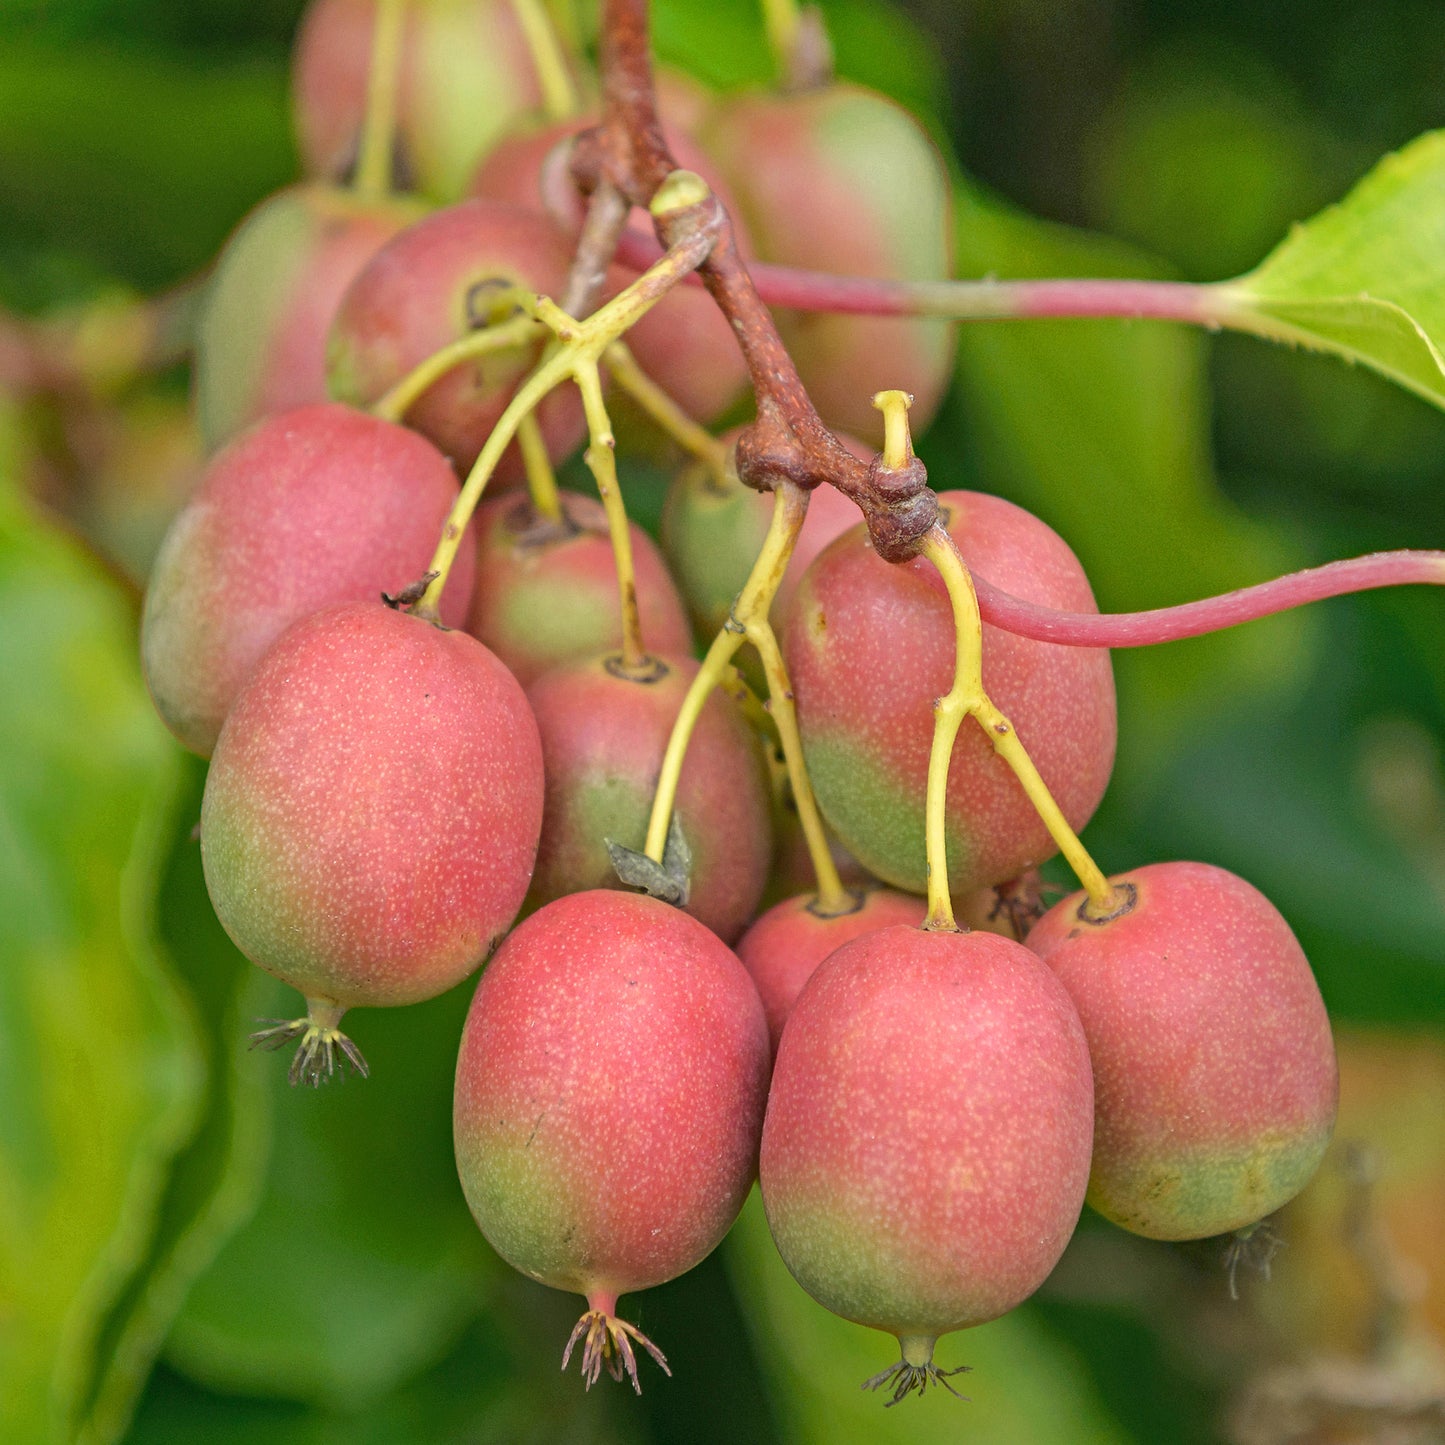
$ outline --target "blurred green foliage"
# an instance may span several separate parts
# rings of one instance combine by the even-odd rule
[[[689,1441],[1207,1442],[1228,1439],[1228,1406],[1275,1349],[1249,1301],[1230,1306],[1216,1253],[1146,1245],[1090,1219],[1036,1303],[944,1346],[974,1403],[934,1398],[885,1413],[856,1383],[888,1361],[889,1342],[825,1315],[790,1283],[752,1202],[725,1249],[694,1273],[632,1303],[671,1356],[675,1379],[646,1375],[644,1396],[582,1388],[555,1368],[575,1305],[514,1276],[479,1240],[454,1179],[449,1140],[450,1063],[468,988],[418,1008],[356,1019],[377,1077],[313,1095],[286,1089],[274,1060],[241,1051],[250,1018],[287,1011],[284,992],[239,958],[210,912],[193,837],[203,766],[181,761],[150,715],[134,660],[134,597],[32,492],[63,509],[67,473],[84,474],[89,433],[42,407],[4,405],[0,426],[0,1440],[305,1445]],[[1249,270],[1288,232],[1445,114],[1445,12],[1420,0],[1175,7],[1160,0],[977,0],[833,0],[825,6],[841,73],[893,93],[916,111],[957,163],[959,274],[1227,277]],[[1028,322],[964,328],[954,394],[919,448],[938,486],[985,486],[1035,509],[1072,541],[1109,610],[1163,605],[1341,555],[1445,540],[1445,418],[1421,399],[1337,361],[1148,323]],[[1445,1018],[1445,604],[1421,592],[1363,595],[1210,639],[1120,656],[1121,765],[1087,841],[1109,868],[1190,855],[1238,869],[1267,891],[1300,932],[1336,1017],[1441,1031]],[[199,272],[246,209],[295,174],[285,74],[299,0],[13,0],[0,10],[0,304],[35,315],[127,287],[153,291]],[[659,54],[722,88],[767,82],[771,69],[752,0],[655,0]],[[1286,281],[1316,230],[1262,274],[1261,296]],[[656,472],[637,510],[655,525]],[[1388,294],[1430,314],[1439,296]],[[1443,193],[1432,177],[1406,224]]]

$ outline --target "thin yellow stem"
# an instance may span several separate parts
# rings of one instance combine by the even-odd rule
[[[884,414],[885,440],[882,455],[883,465],[892,470],[902,469],[913,457],[908,412],[914,397],[906,392],[894,389],[877,392],[872,399],[872,405]]]
[[[406,6],[405,0],[378,0],[373,30],[365,114],[354,181],[355,194],[366,199],[382,199],[390,193]]]
[[[567,119],[576,114],[578,107],[577,93],[556,29],[540,0],[512,0],[513,8],[524,35],[542,89],[544,109],[549,120],[555,121]]]
[[[415,403],[437,380],[456,367],[485,355],[527,345],[545,334],[544,328],[531,315],[521,315],[464,336],[433,353],[401,379],[372,406],[372,413],[385,420],[400,422]]]
[[[712,689],[718,685],[744,639],[750,622],[759,619],[765,621],[772,601],[781,582],[807,510],[809,493],[785,481],[778,489],[773,515],[760,552],[736,601],[731,616],[714,639],[687,692],[669,738],[655,792],[644,851],[657,862],[662,859],[682,767],[695,723]]]
[[[785,80],[791,76],[799,28],[799,8],[796,0],[761,0],[764,26],[770,52],[774,58],[777,74]]]
[[[771,625],[765,617],[747,622],[747,638],[758,651],[767,681],[771,713],[778,731],[794,799],[817,884],[816,912],[824,918],[852,910],[856,901],[840,879],[829,845],[805,764],[792,691],[781,652]],[[784,503],[780,494],[776,506]]]
[[[925,818],[929,908],[924,927],[946,930],[955,926],[948,889],[945,829],[947,778],[953,743],[964,716],[972,716],[988,736],[996,752],[1009,764],[1054,842],[1080,880],[1096,910],[1111,907],[1115,891],[1066,820],[1009,721],[987,696],[982,683],[982,625],[971,576],[947,530],[937,523],[923,539],[920,551],[938,570],[948,592],[955,620],[956,652],[954,683],[949,693],[935,704],[935,729],[928,774]]]
[[[654,424],[682,448],[705,464],[724,486],[727,482],[728,447],[693,419],[639,366],[629,348],[620,340],[609,347],[603,357],[603,362],[615,383],[623,389]]]
[[[445,523],[429,569],[431,580],[413,610],[415,614],[433,620],[439,619],[439,601],[465,530],[487,483],[522,421],[552,389],[570,377],[578,382],[587,401],[586,375],[600,388],[596,364],[604,351],[707,255],[713,238],[700,235],[674,248],[603,307],[584,320],[573,319],[546,297],[529,300],[530,315],[553,332],[556,340],[516,392],[487,439]],[[611,437],[603,411],[604,432]]]
[[[538,515],[553,523],[559,523],[564,519],[555,475],[536,413],[529,413],[520,419],[517,432],[519,446],[523,459],[531,502]]]
[[[619,591],[622,667],[626,673],[640,669],[648,656],[642,636],[629,525],[625,505],[618,482],[615,455],[615,440],[603,399],[599,372],[595,364],[579,367],[575,375],[582,396],[589,432],[589,444],[584,455],[595,480],[606,513]]]

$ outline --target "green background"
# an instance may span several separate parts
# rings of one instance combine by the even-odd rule
[[[276,1059],[242,1052],[248,1020],[285,1010],[284,993],[231,950],[209,909],[192,838],[204,768],[180,754],[151,715],[135,662],[136,572],[160,502],[135,481],[100,490],[96,416],[0,396],[0,1441],[182,1442],[760,1441],[1187,1442],[1238,1439],[1237,1403],[1265,1369],[1314,1359],[1311,1339],[1280,1334],[1254,1278],[1231,1304],[1217,1249],[1146,1246],[1090,1218],[1039,1298],[1004,1320],[943,1343],[943,1362],[970,1362],[969,1405],[934,1396],[887,1412],[856,1385],[888,1362],[891,1342],[823,1314],[786,1277],[753,1202],[722,1251],[684,1279],[631,1301],[634,1318],[667,1349],[675,1379],[644,1373],[645,1395],[582,1387],[556,1368],[577,1304],[512,1275],[476,1235],[455,1180],[449,1140],[451,1061],[469,990],[363,1021],[373,1079],[313,1093],[288,1090]],[[848,0],[826,6],[841,71],[909,103],[956,159],[960,275],[1118,274],[1218,280],[1253,267],[1295,223],[1342,195],[1381,155],[1445,120],[1445,11],[1424,3],[1137,4]],[[1164,605],[1368,549],[1445,544],[1445,417],[1365,370],[1239,338],[1142,322],[977,323],[961,330],[955,388],[920,448],[936,487],[983,486],[1039,511],[1079,552],[1105,611]],[[1120,766],[1086,841],[1109,869],[1190,856],[1236,868],[1268,893],[1300,933],[1336,1021],[1437,1040],[1445,1021],[1445,597],[1413,589],[1344,599],[1212,638],[1119,656]],[[9,0],[0,11],[0,304],[33,316],[172,285],[204,267],[243,212],[296,173],[285,91],[296,0]],[[751,0],[660,0],[654,24],[661,53],[723,88],[765,80],[769,67]],[[185,397],[180,367],[90,408],[136,419]],[[1400,1147],[1439,1182],[1445,1145],[1438,1128]],[[656,521],[656,478],[632,469],[639,514]],[[1416,1266],[1445,1273],[1445,1248]]]

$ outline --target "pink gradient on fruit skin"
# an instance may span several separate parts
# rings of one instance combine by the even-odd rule
[[[477,577],[466,629],[494,650],[526,687],[551,667],[621,646],[621,603],[605,511],[600,502],[575,492],[562,492],[561,501],[566,517],[578,530],[570,536],[558,532],[543,543],[527,542],[524,532],[540,520],[526,499],[507,496],[485,500],[475,513]],[[691,633],[683,607],[655,543],[633,523],[630,527],[637,598],[643,638],[649,649],[664,654],[685,654],[691,646]],[[519,587],[553,593],[552,605],[574,617],[576,625],[565,652],[537,629],[536,618],[509,616],[508,603]]]
[[[893,925],[920,926],[927,910],[922,898],[885,889],[874,889],[857,894],[857,906],[850,912],[824,917],[815,912],[816,892],[786,899],[760,916],[739,939],[735,950],[757,986],[767,1016],[772,1047],[775,1054],[785,1023],[800,992],[819,964],[837,948],[867,933]]]
[[[729,97],[702,136],[737,189],[761,259],[863,276],[893,276],[919,270],[911,261],[918,227],[929,223],[912,214],[893,214],[883,196],[860,194],[858,176],[839,166],[839,156],[824,140],[834,119],[872,101],[882,114],[903,115],[894,103],[854,85],[834,84],[789,95],[755,94]],[[924,431],[936,412],[951,376],[953,333],[928,320],[785,313],[780,323],[806,386],[825,422],[881,440],[883,420],[871,407],[871,395],[885,387],[905,390],[914,396],[912,419],[915,432]],[[952,247],[951,225],[946,205],[936,240],[936,280],[947,277]],[[938,184],[948,186],[939,160]]]
[[[381,591],[398,592],[425,572],[459,488],[446,459],[420,435],[337,403],[321,403],[281,413],[252,427],[213,457],[191,498],[172,524],[153,568],[142,622],[142,648],[147,682],[161,716],[182,743],[208,756],[238,690],[263,653],[289,624],[307,614],[340,602],[377,600]],[[442,618],[449,626],[461,626],[469,606],[475,560],[474,548],[463,545],[442,598]]]
[[[645,684],[618,678],[597,658],[555,668],[533,683],[527,692],[540,730],[546,767],[547,802],[531,897],[540,902],[586,888],[619,887],[602,839],[588,832],[582,807],[574,801],[588,785],[628,786],[639,801],[638,836],[613,840],[640,850],[645,839],[646,817],[671,729],[698,664],[690,658],[669,657],[667,677]],[[694,872],[687,911],[730,944],[753,915],[765,885],[771,852],[770,798],[756,739],[730,699],[714,691],[698,719],[678,783],[677,810],[693,853]]]
[[[946,592],[936,570],[923,558],[895,567],[876,558],[861,526],[832,542],[800,581],[783,640],[804,735],[845,734],[857,739],[877,760],[877,766],[922,808],[933,727],[932,702],[952,686],[955,630]],[[1073,827],[1082,828],[1103,795],[1112,769],[1117,726],[1114,684],[1108,652],[1031,642],[986,625],[982,628],[984,689],[1005,713]],[[1067,544],[1038,518],[1005,500],[979,493],[948,490],[938,497],[950,516],[949,529],[966,563],[1021,597],[1074,611],[1096,610],[1087,579]],[[966,720],[955,743],[948,793],[948,816],[974,839],[977,852],[969,884],[1000,883],[1056,851],[1015,777],[976,725]],[[877,867],[863,845],[838,829],[866,866]],[[820,610],[827,624],[820,634],[814,623]],[[827,797],[819,800],[836,827]]]
[[[637,323],[624,337],[641,367],[692,416],[705,422],[714,418],[736,400],[747,382],[747,368],[729,324],[709,295],[694,288],[678,288]],[[499,143],[481,163],[470,188],[470,194],[533,207],[543,204],[539,181],[543,166],[561,141],[597,123],[589,117],[514,132]],[[752,247],[734,200],[716,165],[695,142],[670,124],[666,138],[679,166],[700,173],[729,209],[743,256],[752,256]],[[609,268],[605,294],[610,298],[639,274],[616,264]],[[628,223],[652,236],[652,221],[645,210],[634,207]]]
[[[1257,1141],[1328,1136],[1336,1108],[1337,1068],[1328,1016],[1307,960],[1286,921],[1257,889],[1228,871],[1201,863],[1171,862],[1143,866],[1111,880],[1134,885],[1138,899],[1131,912],[1100,926],[1079,920],[1082,892],[1060,901],[1033,927],[1026,942],[1057,974],[1080,1010],[1094,1062],[1097,1098],[1096,1181],[1107,1189],[1115,1171],[1245,1149]],[[1251,1222],[1236,1220],[1199,1229],[1201,1237]]]
[[[867,934],[831,953],[804,987],[785,1028],[775,1064],[761,1149],[761,1187],[769,1223],[785,1261],[806,1290],[835,1313],[892,1333],[929,1338],[999,1316],[1032,1293],[1053,1267],[1073,1231],[1083,1201],[1092,1133],[1092,1085],[1083,1029],[1065,991],[1023,946],[987,933],[934,933],[897,925]]]
[[[738,959],[709,930],[667,905],[642,895],[595,891],[565,896],[525,921],[508,938],[483,975],[464,1028],[457,1070],[454,1121],[459,1174],[479,1226],[517,1269],[554,1286],[604,1298],[660,1284],[690,1268],[711,1252],[735,1219],[753,1179],[768,1076],[767,1034],[761,1003]],[[506,1158],[526,1155],[550,1171],[565,1197],[534,1201],[526,1188],[496,1191],[487,1177],[500,1160],[508,1184],[516,1177]],[[568,1226],[517,1258],[505,1253],[506,1215],[555,1215]]]
[[[498,202],[470,200],[437,211],[403,231],[377,253],[348,290],[337,313],[329,348],[333,385],[347,398],[369,405],[430,355],[474,330],[468,310],[468,292],[490,281],[521,284],[543,295],[557,296],[565,284],[572,252],[568,239],[541,213]],[[454,368],[431,386],[407,412],[407,422],[431,438],[462,472],[469,469],[531,361],[532,351],[502,353]],[[580,441],[586,430],[576,388],[566,383],[536,412],[554,460],[566,456]],[[514,441],[498,478],[516,481],[523,473]]]
[[[238,697],[217,745],[203,798],[201,840],[208,888],[222,923],[246,956],[312,997],[352,1006],[396,1006],[432,997],[470,974],[515,918],[530,876],[540,827],[543,790],[541,748],[525,696],[505,668],[476,640],[373,602],[328,609],[296,623],[270,650]]]
[[[309,173],[337,178],[355,163],[367,98],[376,7],[373,0],[311,0],[298,30],[293,61],[293,115],[301,158]],[[504,102],[513,114],[539,107],[543,100],[531,56],[509,0],[469,0],[475,19],[472,31],[478,51],[496,56],[491,74],[507,76],[512,93],[498,97],[496,85],[488,88],[487,100]],[[438,94],[423,71],[420,40],[430,6],[414,3],[406,6],[397,110],[399,139],[404,151],[416,143],[418,133],[438,123],[427,102],[447,103],[452,97]]]

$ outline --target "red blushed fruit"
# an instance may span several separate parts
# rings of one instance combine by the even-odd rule
[[[396,166],[402,181],[446,202],[457,198],[477,161],[515,118],[541,106],[543,98],[532,56],[510,0],[415,0],[405,7],[396,126]],[[300,151],[309,173],[340,178],[355,167],[366,105],[376,13],[375,0],[312,0],[299,28],[293,63],[293,110]]]
[[[1093,1113],[1090,1065],[1082,1027],[1066,992],[1029,949],[993,934],[929,932],[899,925],[867,934],[831,953],[804,987],[785,1028],[775,1064],[761,1148],[761,1192],[772,1234],[790,1271],[816,1300],[843,1317],[898,1336],[902,1360],[869,1384],[890,1386],[896,1400],[939,1379],[931,1354],[938,1335],[995,1319],[1039,1288],[1076,1226],[1088,1177]]]
[[[837,948],[863,935],[893,925],[921,926],[927,907],[921,898],[884,889],[852,893],[849,907],[837,914],[818,913],[816,892],[786,899],[763,914],[749,927],[737,944],[737,954],[753,979],[764,1005],[774,1052],[797,997],[817,966]]]
[[[726,484],[706,465],[695,461],[681,468],[669,487],[661,521],[660,538],[665,555],[702,636],[713,636],[723,625],[762,547],[774,509],[774,495],[757,491],[738,480],[731,466]],[[815,488],[786,573],[769,611],[774,626],[781,629],[801,576],[823,547],[860,522],[859,507],[835,488],[826,485]],[[858,459],[871,462],[874,450],[845,434],[837,438]],[[725,438],[735,441],[736,431]]]
[[[723,101],[700,137],[731,181],[762,261],[831,272],[914,280],[942,280],[951,275],[952,223],[948,177],[943,161],[915,120],[893,101],[856,85],[835,84],[787,95],[746,94]],[[778,323],[809,392],[825,421],[880,444],[883,420],[870,401],[879,389],[899,388],[914,394],[914,431],[922,431],[933,416],[952,372],[953,327],[936,321],[783,312]]]
[[[583,1370],[590,1387],[603,1365],[638,1384],[631,1340],[639,1340],[665,1366],[657,1349],[614,1315],[618,1295],[664,1283],[697,1264],[717,1245],[737,1215],[754,1177],[768,1073],[768,1034],[757,993],[736,957],[706,928],[666,904],[641,895],[596,890],[560,898],[512,932],[483,975],[466,1022],[457,1067],[454,1126],[458,1170],[468,1203],[485,1237],[514,1268],[545,1285],[586,1295],[588,1307],[566,1351],[585,1335]]]
[[[698,286],[680,285],[628,331],[625,339],[642,368],[692,416],[705,421],[713,420],[738,399],[747,382],[747,369],[732,329],[710,296]],[[565,152],[558,148],[573,135],[597,123],[593,117],[518,129],[499,143],[484,160],[471,184],[472,195],[533,207],[540,205],[542,167],[566,164]],[[665,135],[679,167],[701,174],[734,217],[736,242],[745,258],[754,252],[727,183],[712,160],[669,120]],[[609,268],[605,295],[612,296],[636,278],[637,274],[617,265]],[[628,224],[649,237],[653,235],[653,223],[644,208],[633,208]],[[664,97],[662,115],[669,115]]]
[[[894,566],[877,559],[861,526],[837,539],[817,558],[799,583],[783,639],[807,760],[821,809],[844,843],[870,871],[893,885],[921,893],[926,885],[923,805],[933,726],[932,702],[952,686],[955,647],[952,612],[940,577],[924,558]],[[1115,693],[1108,651],[1037,643],[984,625],[982,670],[984,688],[1010,721],[1073,828],[1083,828],[1102,796],[1112,769],[1116,737]],[[966,719],[955,744],[949,779],[946,819],[950,886],[958,894],[1007,880],[1054,853],[1054,845],[1015,777],[976,724]],[[1068,546],[1038,518],[1004,500],[976,492],[940,493],[949,529],[967,565],[1009,593],[1052,607],[1080,612],[1096,609],[1086,577]]]
[[[559,495],[565,518],[556,524],[539,516],[528,499],[506,496],[485,501],[473,516],[477,535],[477,578],[467,628],[503,660],[525,687],[554,665],[585,659],[621,645],[621,606],[605,511],[599,501],[566,490]],[[687,654],[692,639],[681,602],[654,542],[633,524],[630,531],[639,615],[644,639],[660,654]]]
[[[1099,922],[1090,918],[1083,893],[1062,900],[1039,921],[1026,940],[1067,988],[1082,1018],[1094,1064],[1099,1115],[1088,1201],[1110,1220],[1138,1234],[1172,1240],[1208,1237],[1251,1225],[1292,1198],[1312,1177],[1331,1136],[1337,1099],[1337,1066],[1327,1014],[1308,962],[1285,920],[1255,888],[1227,871],[1200,863],[1176,862],[1145,866],[1113,879],[1121,905]]]
[[[327,400],[326,341],[340,299],[356,275],[384,243],[423,214],[416,202],[399,198],[365,201],[344,190],[315,184],[290,187],[261,202],[241,223],[221,252],[198,320],[194,364],[194,389],[197,414],[207,446],[215,447],[253,421],[291,407]]]
[[[455,476],[442,454],[416,433],[336,403],[322,403],[285,412],[255,425],[214,457],[190,500],[171,524],[151,574],[141,626],[142,656],[148,687],[163,719],[182,744],[208,757],[239,688],[261,656],[288,625],[311,612],[345,601],[377,601],[381,592],[397,593],[425,573],[458,490]],[[442,615],[448,626],[462,625],[470,599],[475,553],[464,545],[442,599]]]
[[[557,668],[543,676],[527,690],[542,738],[546,777],[546,809],[530,901],[536,905],[584,889],[619,887],[605,840],[641,851],[666,743],[698,664],[689,659],[654,657],[640,677],[626,676],[615,654]],[[765,884],[771,848],[769,791],[760,746],[732,701],[716,690],[702,708],[679,779],[675,812],[692,853],[692,885],[686,911],[731,943],[755,912]]]
[[[473,971],[515,919],[530,877],[540,827],[543,792],[541,748],[521,686],[480,642],[375,602],[331,608],[296,623],[266,654],[239,695],[218,741],[202,801],[201,844],[207,886],[221,923],[246,956],[306,995],[309,1018],[269,1035],[268,1041],[303,1038],[293,1075],[316,1083],[329,1060],[316,1057],[317,1046],[340,1044],[334,1026],[345,1008],[416,1003],[449,989]]]
[[[435,212],[395,237],[372,258],[340,302],[329,345],[329,374],[333,393],[342,400],[370,406],[428,356],[472,332],[514,314],[506,292],[516,286],[554,297],[564,288],[572,254],[569,240],[540,212],[498,202],[472,200]],[[424,392],[407,413],[407,423],[431,438],[462,472],[470,468],[515,389],[536,358],[536,345],[489,354],[453,368]],[[575,387],[560,388],[537,412],[552,457],[561,458],[578,445],[585,427]],[[508,478],[522,475],[514,442]]]

